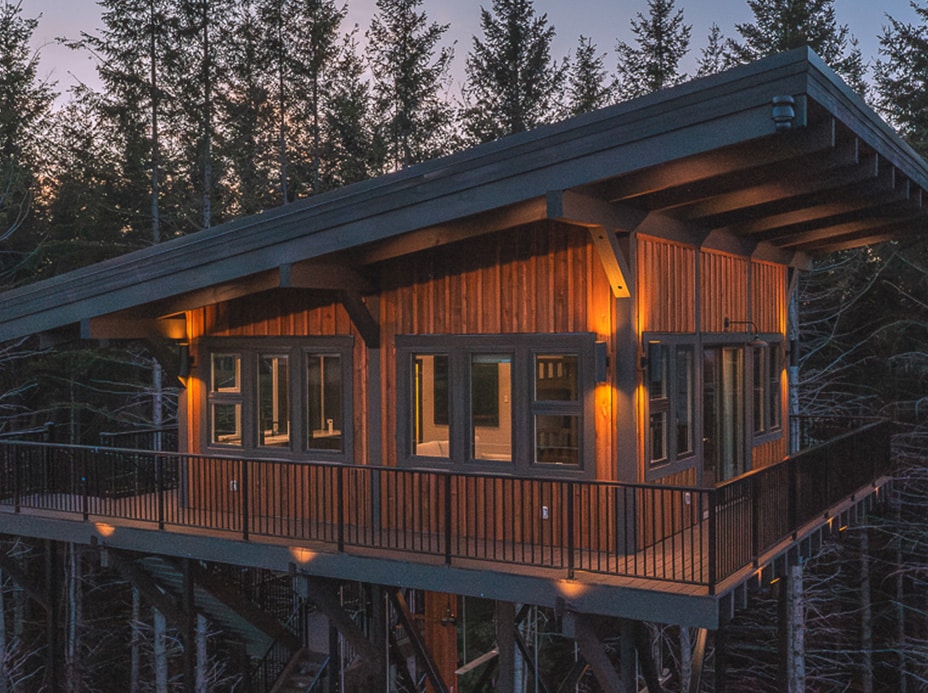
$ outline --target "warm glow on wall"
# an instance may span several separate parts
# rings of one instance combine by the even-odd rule
[[[109,537],[113,535],[115,531],[115,526],[102,522],[95,522],[94,525],[97,531],[101,536],[105,538]]]
[[[296,562],[303,564],[308,563],[316,557],[317,552],[311,550],[303,547],[290,547],[289,551]]]
[[[555,581],[555,587],[566,599],[573,599],[578,597],[585,593],[588,589],[587,585],[580,583],[575,580],[570,580],[564,579]]]

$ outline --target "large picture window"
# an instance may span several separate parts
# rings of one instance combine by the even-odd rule
[[[408,428],[400,442],[400,458],[411,464],[463,464],[471,467],[501,470],[538,469],[540,473],[567,471],[575,473],[591,471],[594,436],[592,409],[594,380],[593,335],[517,335],[481,336],[398,336],[398,413],[407,412]]]
[[[205,340],[202,347],[208,369],[205,407],[208,414],[203,438],[207,446],[285,456],[313,455],[328,459],[349,459],[351,434],[345,423],[351,420],[350,372],[352,341],[350,337],[277,339]]]

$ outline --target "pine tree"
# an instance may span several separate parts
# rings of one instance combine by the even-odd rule
[[[379,142],[373,137],[370,85],[364,74],[366,68],[358,56],[356,37],[353,33],[345,37],[335,71],[331,97],[324,106],[324,128],[326,133],[322,172],[322,183],[324,187],[335,188],[369,178],[385,158],[385,153],[377,149]]]
[[[270,69],[268,86],[273,106],[278,166],[279,201],[285,204],[301,194],[317,192],[321,189],[321,153],[325,136],[322,127],[323,113],[330,94],[339,49],[338,30],[347,12],[346,6],[340,8],[331,0],[307,0],[295,3],[284,0],[258,0],[258,16],[265,33],[265,59]]]
[[[620,41],[617,46],[618,62],[616,90],[620,99],[630,99],[681,83],[688,78],[679,72],[679,63],[689,49],[691,26],[685,24],[683,10],[675,8],[674,0],[648,0],[648,17],[640,13],[631,22],[632,31],[636,38],[637,47]]]
[[[596,46],[589,37],[580,36],[577,49],[568,71],[568,109],[570,116],[598,109],[608,104],[610,95],[606,82],[607,72],[605,66],[605,54],[598,54]]]
[[[0,4],[0,244],[0,277],[8,280],[23,270],[22,260],[35,257],[32,253],[39,241],[39,220],[36,213],[36,187],[41,176],[39,159],[46,125],[54,95],[51,87],[37,78],[38,56],[30,47],[30,41],[39,20],[22,17],[21,2]]]
[[[463,128],[471,140],[481,142],[524,131],[553,120],[559,115],[559,100],[566,78],[566,64],[558,63],[551,58],[551,45],[555,35],[555,28],[548,23],[547,14],[536,15],[532,0],[493,0],[492,12],[481,8],[481,23],[484,39],[473,37],[473,45],[466,62],[466,82],[463,95],[465,108]]]
[[[257,14],[256,0],[243,0],[230,10],[229,35],[225,49],[219,56],[226,79],[225,88],[218,93],[216,102],[219,136],[219,157],[224,161],[230,187],[236,193],[229,201],[229,214],[236,216],[256,213],[280,203],[278,168],[277,141],[275,134],[275,109],[272,100],[271,67],[265,37],[266,31]]]
[[[104,91],[98,103],[100,116],[110,124],[110,146],[115,150],[120,166],[115,203],[123,216],[123,225],[129,234],[157,243],[164,237],[176,234],[176,227],[166,222],[163,202],[174,160],[162,143],[162,126],[169,118],[174,102],[165,91],[163,81],[164,66],[173,50],[171,4],[166,0],[101,0],[103,30],[99,35],[82,34],[72,47],[89,49],[98,59],[97,71]]]
[[[449,47],[437,48],[448,27],[434,22],[429,23],[425,12],[419,10],[423,0],[377,0],[377,11],[367,32],[368,44],[366,55],[373,78],[373,93],[376,118],[381,125],[388,169],[397,169],[435,157],[446,149],[452,127],[452,110],[442,95],[448,82],[453,50]]]
[[[697,62],[698,67],[696,77],[703,77],[723,71],[728,67],[728,61],[725,56],[725,41],[722,33],[718,25],[713,22],[708,37],[706,47],[701,50],[701,55]]]
[[[835,16],[834,0],[747,0],[754,17],[754,22],[737,24],[736,28],[743,41],[730,40],[727,45],[728,54],[733,63],[744,63],[802,46],[808,46],[843,77],[859,93],[865,93],[864,66],[856,40],[850,36],[847,25],[838,25]]]
[[[874,68],[874,78],[877,94],[876,99],[879,108],[914,148],[924,156],[928,156],[928,4],[917,4],[913,2],[912,6],[922,22],[918,24],[905,23],[888,16],[888,23],[880,36],[880,56]]]

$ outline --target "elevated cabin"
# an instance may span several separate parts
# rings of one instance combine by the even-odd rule
[[[836,439],[802,452],[790,423],[791,371],[799,347],[788,318],[798,276],[813,255],[893,239],[924,230],[928,168],[814,54],[799,50],[227,224],[0,295],[0,339],[39,334],[47,341],[146,339],[181,380],[179,451],[164,453],[5,443],[0,532],[260,567],[305,575],[423,589],[440,609],[454,610],[443,593],[549,606],[577,616],[601,615],[714,629],[724,623],[751,583],[780,569],[838,520],[843,524],[871,504],[888,481],[888,438],[884,424],[846,425]],[[425,650],[452,649],[436,667],[447,684],[457,665],[447,631],[426,637]]]

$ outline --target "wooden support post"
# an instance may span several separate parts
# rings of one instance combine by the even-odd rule
[[[629,693],[637,690],[637,678],[633,622],[623,618],[620,623],[619,667],[620,681],[616,689]]]
[[[398,589],[389,593],[390,598],[396,612],[398,619],[405,629],[413,649],[425,668],[427,677],[435,693],[449,693],[449,688],[442,678],[440,671],[431,655],[414,622],[405,599],[401,590]]]
[[[515,640],[514,636],[515,616],[515,605],[510,602],[496,601],[496,631],[499,654],[498,659],[498,679],[497,692],[502,693],[515,693]]]
[[[620,664],[623,676],[616,669],[605,650],[590,616],[585,614],[566,614],[565,619],[565,634],[575,638],[580,654],[594,674],[601,689],[621,693],[626,693],[634,690],[634,643],[629,629],[627,639],[624,627],[621,633],[620,644],[622,650],[620,654]],[[631,668],[631,688],[623,674],[627,668]],[[626,661],[631,661],[631,667],[626,667]]]
[[[642,673],[647,685],[649,693],[664,693],[660,681],[658,669],[653,656],[650,635],[646,626],[642,621],[633,621],[633,629],[636,649]]]
[[[708,635],[708,630],[703,628],[698,630],[696,644],[693,650],[692,660],[691,675],[689,683],[688,693],[699,693],[702,689],[702,676],[706,654],[706,647]]]

